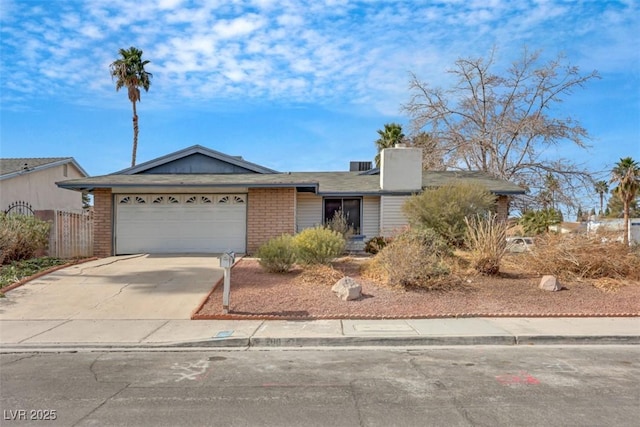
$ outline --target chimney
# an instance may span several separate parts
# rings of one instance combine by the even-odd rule
[[[380,186],[382,190],[391,191],[407,191],[416,192],[422,189],[422,148],[407,147],[403,145],[397,145],[393,148],[383,149],[381,153],[380,172]]]

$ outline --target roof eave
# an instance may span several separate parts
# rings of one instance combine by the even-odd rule
[[[44,170],[62,165],[71,163],[75,167],[77,168],[80,173],[84,175],[84,177],[88,177],[89,175],[75,160],[72,156],[64,159],[49,163],[43,164],[38,166],[32,167],[26,170],[21,170],[8,173],[9,174],[0,175],[0,180],[3,180],[27,174]]]
[[[56,182],[56,185],[61,188],[78,191],[92,191],[100,188],[131,188],[148,187],[152,188],[165,187],[178,187],[182,186],[199,188],[212,187],[218,187],[231,188],[235,187],[258,188],[296,188],[300,187],[313,188],[316,193],[318,192],[319,183],[255,183],[201,183],[147,183],[143,184],[133,183],[100,183],[96,184],[82,183],[67,183],[63,182]]]

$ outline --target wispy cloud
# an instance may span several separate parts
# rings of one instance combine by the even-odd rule
[[[506,61],[525,44],[556,54],[558,50],[570,49],[569,59],[590,70],[596,68],[614,72],[638,71],[638,34],[640,17],[637,3],[540,1],[507,2],[501,1],[334,1],[257,0],[215,1],[163,0],[159,1],[97,0],[63,3],[44,1],[4,1],[2,9],[2,49],[4,59],[0,68],[3,78],[3,103],[8,108],[51,95],[47,88],[55,87],[57,96],[99,102],[114,90],[107,68],[121,47],[138,46],[151,62],[148,70],[154,73],[153,95],[159,104],[180,102],[188,104],[191,99],[248,102],[259,99],[356,105],[388,112],[395,111],[405,99],[409,70],[437,85],[447,76],[443,72],[458,56],[482,56],[493,46],[498,46]]]

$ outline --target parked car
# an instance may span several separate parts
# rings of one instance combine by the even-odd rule
[[[514,253],[520,253],[528,251],[534,246],[534,242],[533,238],[529,237],[507,237],[507,251]]]

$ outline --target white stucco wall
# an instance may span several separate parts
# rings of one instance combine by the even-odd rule
[[[422,150],[419,148],[413,148],[404,147],[400,148],[390,148],[382,150],[381,154],[380,175],[380,188],[387,191],[420,191],[422,188]]]
[[[9,204],[18,201],[27,201],[34,210],[60,210],[74,212],[82,212],[82,193],[56,187],[55,182],[84,177],[72,164],[66,164],[53,167],[20,175],[0,181],[0,210],[6,210]],[[65,165],[67,173],[64,175]]]

